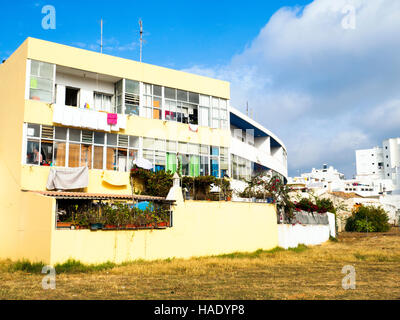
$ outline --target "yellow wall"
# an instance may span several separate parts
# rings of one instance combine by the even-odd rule
[[[25,42],[29,44],[28,58],[72,68],[129,79],[186,90],[227,99],[230,99],[230,86],[229,82],[209,78],[175,70],[111,56],[94,52],[32,38],[28,38]]]
[[[150,138],[164,138],[168,140],[177,140],[182,142],[186,142],[218,146],[229,147],[230,141],[230,130],[215,129],[204,127],[199,127],[199,131],[197,133],[189,130],[189,125],[170,121],[165,121],[133,116],[128,116],[126,130],[122,130],[118,133],[128,135],[149,137]],[[29,123],[34,123],[48,125],[57,125],[52,122],[53,117],[53,106],[45,103],[31,100],[26,100],[25,105],[24,122]]]
[[[15,260],[25,258],[33,261],[46,260],[50,259],[50,252],[52,224],[54,200],[29,193],[21,192],[21,154],[22,150],[25,89],[27,45],[23,44],[5,63],[0,65],[0,117],[3,121],[0,127],[0,258],[9,258]]]
[[[114,172],[110,171],[111,175],[116,175],[116,180],[120,181],[121,178],[126,181],[126,186],[114,186],[104,181],[103,176],[105,171],[101,170],[89,170],[89,185],[84,191],[90,193],[99,193],[122,194],[131,194],[131,188],[129,182],[129,172]],[[46,190],[47,181],[51,167],[44,167],[25,165],[21,166],[21,167],[22,176],[21,189],[23,190],[42,191]]]
[[[76,259],[86,263],[97,263],[112,261],[117,263],[139,259],[150,260],[172,258],[187,258],[197,256],[215,255],[239,251],[244,252],[252,252],[259,249],[267,250],[278,246],[278,236],[275,207],[267,204],[224,202],[188,201],[175,207],[173,217],[174,227],[164,230],[109,231],[69,230],[57,230],[53,232],[51,256],[50,264],[61,263],[70,258]]]

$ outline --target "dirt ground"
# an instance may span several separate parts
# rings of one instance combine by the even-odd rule
[[[15,272],[10,271],[11,261],[0,261],[0,299],[132,299],[136,300],[161,299],[173,300],[178,299],[219,299],[224,300],[257,299],[373,299],[400,300],[400,233],[398,228],[387,233],[377,234],[341,233],[337,242],[332,241],[301,250],[274,250],[270,252],[258,252],[250,254],[234,254],[225,256],[146,262],[140,261],[102,271],[88,271],[84,273],[64,273],[56,275],[56,290],[45,290],[42,287],[43,274],[19,271]],[[355,289],[343,290],[342,279],[347,275],[341,272],[344,266],[353,266],[355,271]]]

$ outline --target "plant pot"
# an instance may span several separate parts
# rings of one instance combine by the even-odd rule
[[[72,224],[72,222],[57,222],[57,228],[71,228]]]
[[[91,224],[90,227],[91,230],[94,231],[103,229],[103,224],[99,223],[95,223],[97,224]]]
[[[102,228],[104,229],[111,230],[115,230],[118,228],[114,225],[106,225]]]
[[[136,229],[140,226],[138,226],[134,224],[128,224],[124,227],[127,229]]]
[[[168,227],[168,223],[166,222],[161,222],[157,224],[157,227]]]

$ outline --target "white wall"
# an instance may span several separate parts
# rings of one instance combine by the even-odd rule
[[[287,162],[283,160],[282,152],[277,154],[276,156],[272,156],[265,152],[257,148],[239,140],[239,139],[232,137],[231,144],[231,153],[251,161],[256,162],[277,172],[287,177]]]
[[[290,248],[294,248],[301,244],[309,246],[310,245],[318,245],[328,241],[330,236],[336,237],[335,227],[335,217],[333,213],[328,213],[329,225],[302,225],[298,224],[294,225],[286,224],[278,224],[278,243],[279,247],[286,249]]]
[[[94,92],[98,92],[107,94],[114,95],[114,84],[110,82],[98,81],[95,79],[86,78],[60,73],[56,73],[56,82],[57,88],[56,99],[56,103],[61,104],[65,104],[65,88],[67,87],[80,88],[79,107],[83,108],[87,102],[92,109],[94,106]]]
[[[384,163],[383,148],[375,147],[376,148],[360,150],[356,150],[356,166],[357,176],[361,178],[366,177],[373,179],[384,179],[384,171],[385,173]],[[379,164],[384,164],[380,166]]]

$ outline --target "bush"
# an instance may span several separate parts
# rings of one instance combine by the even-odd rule
[[[173,184],[173,175],[171,172],[162,170],[155,172],[148,170],[143,169],[135,166],[135,167],[131,169],[130,176],[131,182],[132,184],[132,180],[142,181],[144,187],[143,194],[151,196],[166,197]]]
[[[357,210],[353,212],[352,216],[347,219],[346,223],[345,230],[349,232],[385,232],[389,231],[390,227],[388,222],[389,218],[386,212],[383,208],[379,207],[369,206],[360,206]]]

